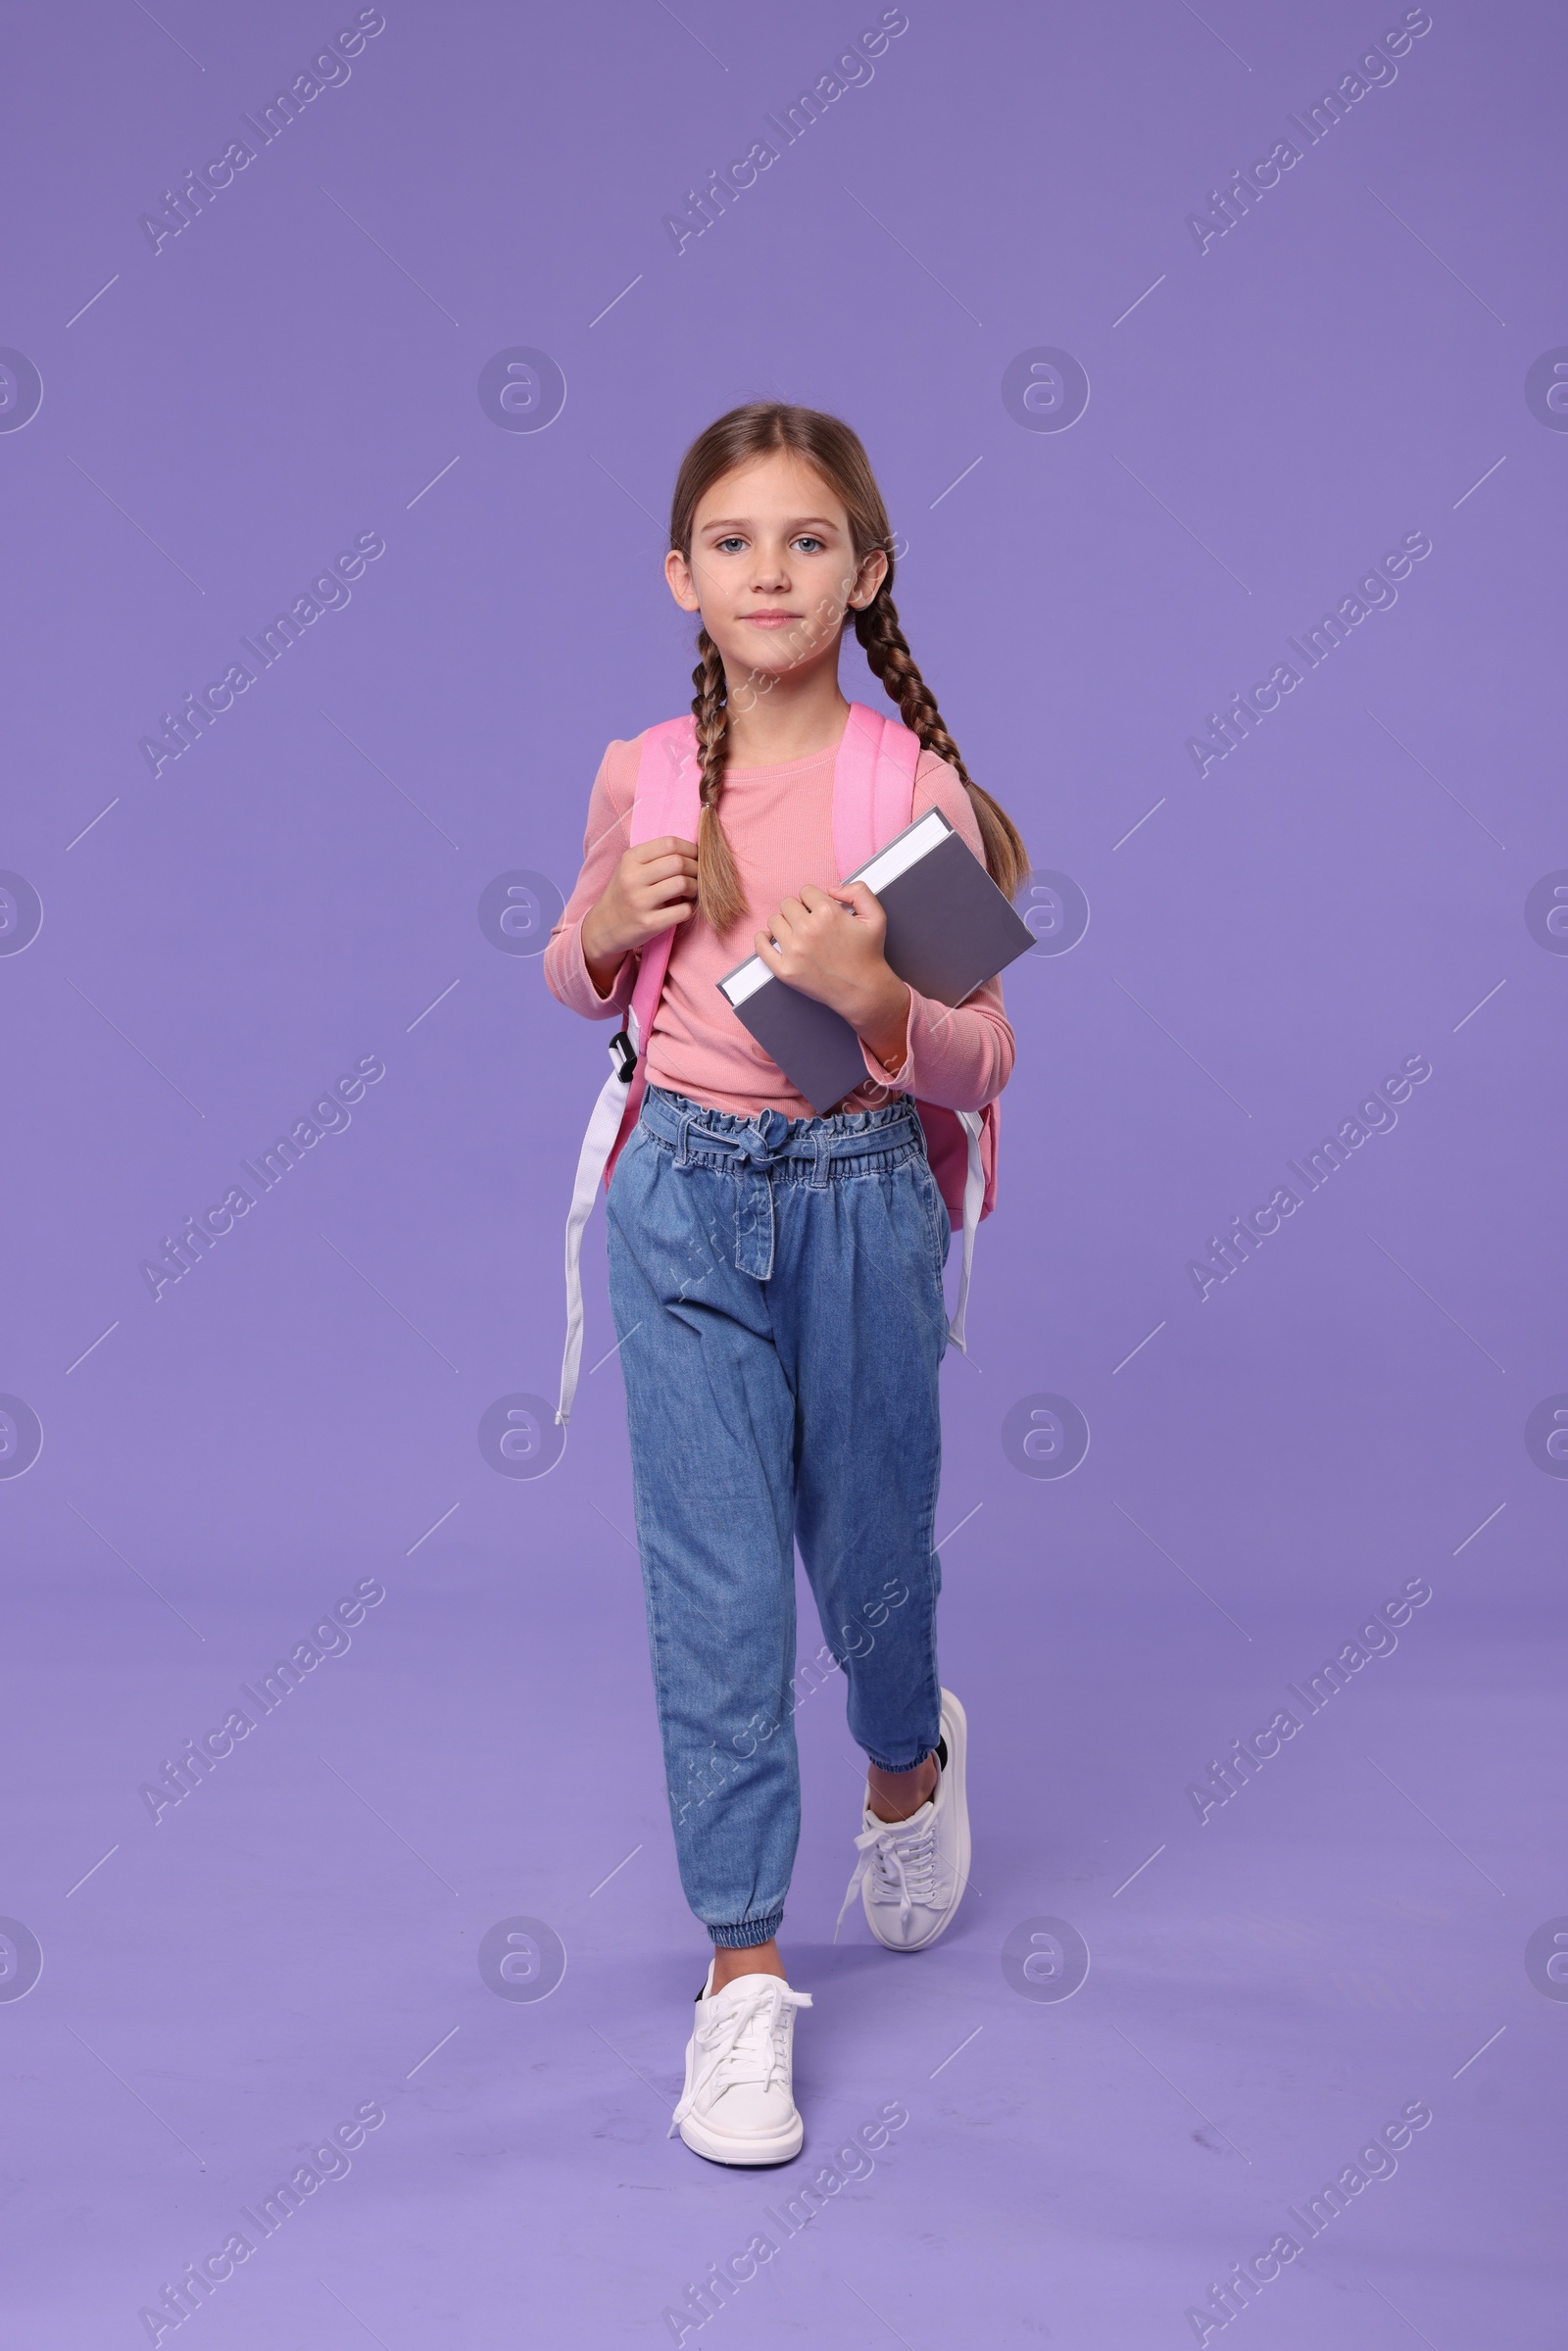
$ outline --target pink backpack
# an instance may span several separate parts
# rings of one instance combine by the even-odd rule
[[[566,1426],[577,1382],[582,1341],[580,1241],[601,1181],[608,1187],[620,1150],[636,1123],[647,1079],[642,1043],[651,1033],[673,944],[674,925],[642,951],[625,1028],[611,1041],[612,1074],[603,1087],[584,1138],[565,1238],[567,1331],[557,1424]],[[834,767],[833,845],[841,877],[863,863],[913,818],[913,784],[921,746],[914,732],[859,704],[853,703]],[[994,1101],[977,1113],[917,1102],[932,1171],[963,1245],[957,1301],[948,1335],[962,1351],[975,1229],[995,1207],[1000,1103]],[[644,735],[627,842],[631,847],[667,834],[694,841],[701,811],[694,718],[690,712],[649,728]]]

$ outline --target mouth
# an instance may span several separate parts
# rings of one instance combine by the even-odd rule
[[[748,623],[764,627],[775,628],[799,621],[803,616],[797,612],[776,611],[761,611],[748,613],[742,616]]]

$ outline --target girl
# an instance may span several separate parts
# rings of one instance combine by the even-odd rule
[[[855,1877],[873,1935],[891,1950],[924,1949],[951,1924],[968,1876],[964,1710],[938,1682],[933,1624],[941,1574],[933,1546],[940,1451],[938,1370],[949,1335],[942,1280],[952,1230],[913,1100],[978,1111],[1007,1084],[1015,1046],[995,979],[954,1009],[914,994],[884,960],[882,908],[864,885],[840,885],[831,830],[835,759],[852,711],[837,679],[846,620],[920,747],[912,814],[937,806],[1011,899],[1028,868],[1017,830],[968,775],[898,626],[888,516],[859,439],[832,416],[760,402],[721,416],[687,451],[674,491],[666,578],[679,607],[701,616],[693,707],[701,807],[696,842],[668,835],[625,846],[642,742],[611,744],[592,790],[581,874],[545,954],[546,978],[558,1001],[592,1019],[625,1014],[642,948],[673,929],[667,975],[644,1050],[647,1090],[608,1192],[609,1275],[624,1381],[657,1704],[682,1886],[712,1945],[671,2130],[709,2160],[754,2166],[791,2160],[804,2142],[790,2076],[794,2014],[810,1996],[790,1986],[776,1941],[800,1830],[792,1706],[797,1539],[868,1774]],[[830,1115],[817,1116],[742,1025],[714,982],[754,952],[787,984],[842,1013],[861,1039],[865,1079]]]

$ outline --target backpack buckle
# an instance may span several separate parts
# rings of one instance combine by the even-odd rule
[[[615,1074],[623,1084],[629,1085],[636,1067],[637,1054],[628,1032],[622,1028],[610,1042],[609,1050],[615,1058]]]

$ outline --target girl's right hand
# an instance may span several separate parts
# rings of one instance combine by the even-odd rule
[[[655,937],[689,919],[694,911],[699,880],[696,843],[665,835],[626,850],[601,898],[582,919],[581,942],[585,960],[603,995],[609,983],[601,984],[600,970],[612,980],[625,955],[643,948]]]

